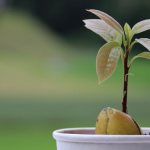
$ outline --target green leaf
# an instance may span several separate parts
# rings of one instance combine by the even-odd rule
[[[92,9],[88,9],[90,10],[86,10],[94,14],[99,17],[99,18],[103,20],[109,25],[117,31],[123,35],[123,29],[121,25],[113,18],[109,15],[104,12],[98,10]]]
[[[137,58],[141,58],[150,59],[150,52],[143,52],[133,57],[130,62],[129,67],[130,67]]]
[[[122,36],[119,32],[115,30],[104,21],[99,19],[86,19],[88,20],[83,20],[84,24],[85,22],[85,27],[99,35],[106,41],[108,42],[115,41],[121,44],[122,42]]]
[[[113,73],[117,65],[120,55],[120,48],[121,48],[117,42],[109,42],[111,43],[107,43],[103,46],[102,46],[98,52],[96,59],[96,70],[99,82],[100,83],[110,77]]]
[[[150,51],[150,39],[148,38],[141,38],[139,39],[135,39],[135,40],[146,48]]]
[[[122,48],[120,46],[120,55],[122,63],[123,65],[124,63],[124,52]]]
[[[128,47],[129,46],[131,42],[133,36],[131,28],[128,23],[125,23],[124,28],[125,33],[127,42]],[[125,44],[124,46],[126,46]]]
[[[146,20],[141,21],[134,25],[132,29],[133,33],[136,34],[143,32],[147,30],[150,30],[150,19],[146,19]]]

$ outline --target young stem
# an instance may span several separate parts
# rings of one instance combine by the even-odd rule
[[[126,51],[124,61],[124,82],[123,93],[122,108],[122,112],[127,113],[128,112],[127,109],[127,102],[128,88],[128,71],[129,73],[128,60],[129,51],[127,48]]]

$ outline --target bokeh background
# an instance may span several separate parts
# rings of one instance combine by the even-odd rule
[[[55,142],[52,137],[52,131],[59,128],[76,127],[88,127],[95,126],[95,121],[98,114],[101,109],[108,106],[121,109],[122,89],[123,75],[121,62],[120,62],[114,75],[107,81],[101,85],[98,85],[95,70],[95,57],[99,48],[105,43],[100,37],[84,28],[83,19],[96,17],[84,11],[85,9],[92,8],[99,9],[106,12],[114,17],[123,25],[126,21],[132,26],[139,21],[145,19],[150,18],[149,7],[150,9],[150,1],[146,0],[117,0],[113,1],[107,0],[83,0],[17,0],[0,0],[0,149],[5,150],[56,150]],[[150,95],[149,91],[150,87],[150,79],[149,81],[150,72],[149,68],[150,62],[143,60],[136,61],[131,69],[132,74],[129,79],[129,112],[141,126],[150,126],[150,121],[149,117],[150,113]],[[133,54],[139,53],[141,51],[146,49],[139,45],[134,47]],[[139,34],[139,37],[149,37],[150,32]]]

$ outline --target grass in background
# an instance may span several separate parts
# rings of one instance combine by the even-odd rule
[[[55,150],[55,143],[51,136],[53,129],[68,127],[75,127],[94,126],[96,117],[100,110],[104,107],[110,106],[111,107],[121,108],[122,88],[122,67],[120,62],[114,75],[107,81],[101,85],[97,85],[97,79],[95,71],[95,60],[96,52],[88,51],[82,47],[82,49],[71,45],[48,30],[43,26],[24,14],[19,14],[16,12],[7,12],[1,17],[0,24],[0,106],[0,149],[7,150],[11,148],[13,150],[21,149],[36,150],[40,149],[49,150],[47,149]],[[149,113],[149,79],[150,72],[148,68],[150,63],[146,61],[136,61],[131,70],[132,75],[129,79],[129,113],[143,126],[150,126],[150,120],[146,120]]]

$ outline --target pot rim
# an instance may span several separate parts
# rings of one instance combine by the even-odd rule
[[[63,128],[65,129],[60,129],[56,130],[53,132],[53,136],[56,141],[77,142],[82,143],[80,142],[87,143],[150,143],[150,135],[98,135],[94,134],[95,130],[95,128]],[[145,133],[150,132],[150,128],[147,127],[147,128],[144,127],[140,129]]]

